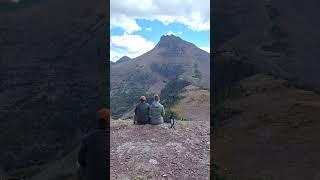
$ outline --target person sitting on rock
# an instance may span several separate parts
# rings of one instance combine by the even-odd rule
[[[83,138],[78,156],[78,162],[80,166],[77,175],[76,179],[81,180],[103,180],[108,179],[108,175],[107,170],[109,164],[107,155],[109,150],[108,147],[108,134],[109,126],[108,128],[110,117],[110,113],[109,109],[103,108],[97,112],[97,128]]]
[[[160,103],[160,98],[157,94],[156,96],[155,94],[154,101],[150,107],[149,115],[150,117],[150,123],[154,125],[162,124],[163,122],[163,118],[165,114],[165,110],[163,105],[161,104]]]
[[[140,102],[136,107],[134,112],[135,112],[134,120],[134,124],[148,124],[149,122],[149,109],[150,105],[147,103],[146,102],[146,97],[144,96],[142,96],[139,98]]]

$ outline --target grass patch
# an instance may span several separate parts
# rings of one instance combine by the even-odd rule
[[[172,115],[174,119],[180,119],[179,113],[175,110],[174,111],[174,107],[179,101],[182,97],[179,95],[183,89],[185,87],[189,85],[190,83],[184,80],[179,79],[175,79],[175,80],[170,81],[163,90],[162,90],[160,95],[163,100],[162,101],[163,104],[165,108],[166,113],[164,119],[165,122],[170,122],[170,116]]]

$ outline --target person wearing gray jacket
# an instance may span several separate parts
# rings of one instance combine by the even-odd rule
[[[165,110],[163,105],[161,104],[160,103],[160,98],[157,94],[156,96],[155,94],[154,101],[150,107],[149,113],[150,119],[150,124],[156,125],[164,123],[163,122],[163,118],[165,114]]]

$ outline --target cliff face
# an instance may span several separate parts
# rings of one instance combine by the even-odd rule
[[[107,62],[108,52],[106,52],[106,26],[109,20],[106,16],[106,4],[102,1],[73,0],[69,1],[58,0],[36,1],[22,0],[16,3],[8,2],[0,9],[0,74],[0,102],[0,127],[2,132],[0,136],[1,156],[0,165],[8,174],[21,175],[32,172],[32,167],[46,162],[53,158],[60,158],[73,147],[70,142],[74,142],[77,130],[87,127],[95,118],[96,110],[104,105],[108,105],[108,82],[109,70]],[[18,170],[29,167],[27,172]],[[39,172],[37,168],[32,173]]]

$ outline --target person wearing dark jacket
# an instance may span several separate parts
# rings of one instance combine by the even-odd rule
[[[145,96],[141,96],[139,100],[140,100],[140,103],[136,106],[135,111],[134,123],[137,124],[145,124],[149,123],[149,105],[150,104],[146,103],[146,98]]]
[[[107,171],[108,165],[108,141],[108,136],[107,132],[108,128],[108,122],[110,119],[110,113],[108,109],[104,108],[97,112],[98,123],[97,128],[83,138],[78,156],[78,162],[80,166],[78,174],[78,179],[85,180],[104,180],[109,179]]]

